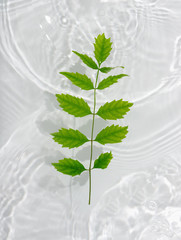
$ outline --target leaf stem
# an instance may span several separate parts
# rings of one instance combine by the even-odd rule
[[[99,73],[99,69],[98,69],[96,77],[96,80],[94,90],[94,102],[93,117],[92,124],[91,139],[91,152],[90,157],[89,172],[89,200],[88,204],[90,205],[91,199],[91,174],[92,166],[91,168],[92,163],[93,151],[93,139],[94,135],[93,137],[94,129],[95,116],[96,102],[96,88],[98,80]]]

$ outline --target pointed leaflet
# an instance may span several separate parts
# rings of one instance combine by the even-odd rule
[[[104,62],[110,54],[112,42],[110,42],[110,38],[106,39],[105,36],[104,32],[101,36],[100,33],[96,39],[95,37],[94,49],[95,49],[94,51],[95,57],[99,65],[100,66],[102,62]]]
[[[92,168],[100,168],[104,169],[108,167],[106,166],[108,166],[110,162],[113,157],[111,151],[110,153],[106,152],[108,153],[103,153],[97,158],[99,159],[96,159],[94,163],[94,167]]]
[[[75,116],[76,117],[82,117],[91,114],[91,111],[89,105],[81,98],[75,97],[68,94],[56,94],[57,100],[60,104],[60,107],[62,107],[64,111],[68,112],[70,114]]]
[[[110,76],[107,78],[102,80],[99,84],[97,88],[98,89],[100,89],[101,90],[106,88],[115,83],[117,83],[118,79],[123,78],[121,77],[129,76],[125,74],[120,74],[118,75]]]
[[[134,104],[132,103],[127,102],[129,101],[124,101],[121,99],[117,101],[115,100],[109,103],[108,102],[101,106],[96,114],[106,120],[106,119],[113,120],[124,118],[122,117],[130,110],[129,108]]]
[[[66,147],[71,148],[78,147],[89,141],[86,136],[79,131],[77,130],[71,129],[67,129],[63,128],[57,132],[51,134],[53,137],[54,141],[60,144],[62,144],[62,147]]]
[[[84,75],[77,72],[76,73],[64,72],[60,72],[60,74],[64,75],[66,77],[75,85],[79,87],[84,90],[89,90],[94,89],[93,83],[92,82],[90,78],[88,78],[84,73]]]
[[[72,52],[74,53],[78,56],[79,56],[82,61],[89,67],[93,69],[98,69],[98,67],[96,63],[95,63],[93,59],[85,54],[81,54],[75,51]]]
[[[79,175],[84,171],[86,170],[84,166],[77,160],[74,160],[70,158],[64,158],[63,160],[59,160],[59,163],[52,163],[52,164],[56,169],[58,171],[64,174],[70,175],[73,176]]]
[[[120,68],[119,67],[124,69],[124,67],[122,66],[118,66],[114,67],[104,67],[100,68],[100,71],[103,73],[107,73],[116,68]]]
[[[116,125],[112,125],[110,126],[109,126],[104,129],[100,132],[98,134],[96,137],[95,141],[96,141],[104,145],[108,143],[118,143],[122,141],[122,139],[124,139],[125,138],[127,133],[128,133],[127,128],[128,128],[127,126],[123,127],[122,127],[118,125],[114,126]]]

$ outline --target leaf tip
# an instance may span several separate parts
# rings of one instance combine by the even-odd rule
[[[130,104],[130,108],[131,107],[135,104],[131,102]]]
[[[125,126],[126,133],[128,133],[128,126]]]

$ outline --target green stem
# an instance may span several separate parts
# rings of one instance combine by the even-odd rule
[[[92,125],[91,138],[91,151],[90,158],[89,173],[89,202],[88,202],[90,206],[91,198],[91,174],[92,166],[91,168],[92,163],[93,151],[93,139],[94,135],[93,137],[94,129],[95,116],[96,102],[96,90],[98,79],[99,73],[99,69],[98,69],[96,77],[96,79],[94,91],[94,102],[93,117]]]

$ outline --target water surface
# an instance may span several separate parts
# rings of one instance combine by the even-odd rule
[[[91,0],[68,0],[41,0],[28,2],[24,0],[2,0],[0,4],[1,23],[1,43],[0,47],[2,58],[1,97],[0,182],[0,240],[73,240],[177,240],[181,239],[181,115],[180,101],[181,87],[181,2],[177,0]],[[124,119],[112,122],[129,126],[129,132],[126,139],[120,144],[102,146],[95,144],[94,158],[103,151],[113,151],[114,158],[106,170],[93,172],[92,204],[88,207],[88,177],[86,173],[74,178],[60,174],[51,166],[51,162],[57,161],[65,156],[80,159],[86,167],[89,163],[90,148],[89,143],[75,150],[63,149],[53,141],[49,133],[56,131],[62,127],[78,129],[90,137],[91,115],[81,119],[76,119],[59,109],[54,93],[67,93],[84,98],[93,109],[93,93],[80,90],[58,73],[62,71],[77,71],[88,74],[95,82],[95,71],[86,68],[71,51],[87,52],[92,57],[94,37],[103,32],[113,40],[113,49],[106,66],[125,65],[125,70],[115,69],[111,74],[126,73],[130,76],[102,92],[97,93],[97,108],[105,102],[122,98],[135,104]],[[102,127],[112,123],[97,119],[95,131],[99,131]]]

